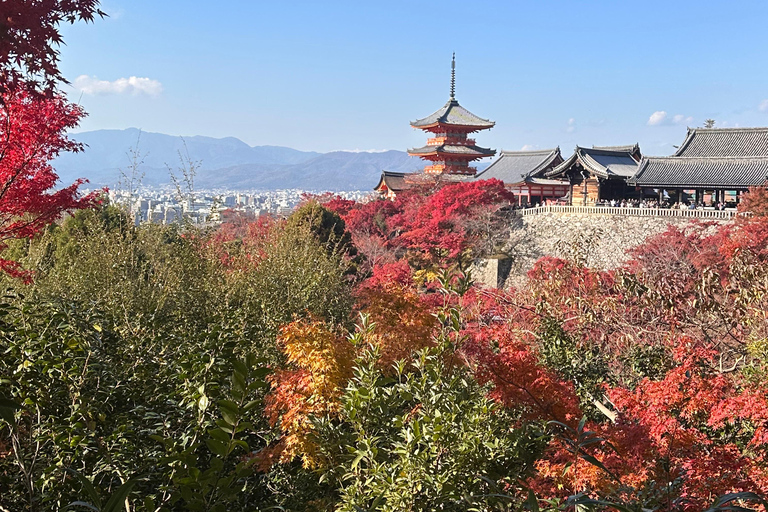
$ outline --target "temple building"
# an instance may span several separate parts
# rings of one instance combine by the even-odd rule
[[[384,199],[394,200],[397,194],[402,191],[412,187],[414,183],[415,173],[409,173],[389,171],[383,171],[379,182],[373,189],[380,194]]]
[[[568,181],[546,178],[545,174],[564,162],[559,147],[552,149],[533,151],[501,151],[498,159],[482,172],[475,177],[476,180],[497,179],[503,181],[507,189],[513,192],[518,206],[541,205],[553,201],[563,201],[569,192],[570,185]]]
[[[462,107],[455,98],[455,53],[452,62],[450,96],[448,102],[441,108],[427,117],[410,123],[412,127],[431,133],[433,137],[429,138],[426,146],[408,150],[409,155],[419,157],[430,162],[423,170],[428,174],[454,174],[473,177],[476,173],[476,169],[469,166],[470,162],[482,158],[494,156],[495,151],[477,146],[474,139],[469,139],[468,135],[475,132],[492,128],[496,123],[477,116]]]
[[[476,116],[460,105],[455,96],[455,53],[451,67],[450,97],[447,103],[437,111],[426,117],[410,123],[413,128],[423,130],[431,135],[425,146],[408,150],[409,155],[418,157],[428,162],[421,173],[400,173],[384,171],[375,190],[387,198],[394,198],[397,192],[411,187],[416,183],[427,181],[450,181],[470,179],[476,175],[476,168],[469,166],[473,161],[496,155],[494,150],[477,146],[475,140],[468,137],[472,133],[492,128],[496,123]]]
[[[639,188],[645,196],[662,198],[671,203],[682,203],[712,206],[721,203],[734,208],[739,201],[740,197],[749,187],[765,185],[768,178],[768,128],[689,128],[686,138],[674,155],[667,157],[649,157],[642,160],[636,173],[629,182]]]
[[[637,171],[641,156],[639,145],[628,146],[596,147],[589,148],[577,146],[574,151],[573,155],[549,171],[543,173],[546,178],[563,180],[568,183],[568,204],[575,206],[594,206],[600,202],[615,199],[619,200],[634,195],[634,188],[628,187],[627,180],[634,176]]]

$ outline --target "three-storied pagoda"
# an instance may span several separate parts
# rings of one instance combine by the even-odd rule
[[[470,166],[471,162],[481,158],[490,157],[496,154],[494,150],[477,146],[474,139],[469,139],[468,135],[475,132],[492,128],[496,123],[476,116],[461,106],[455,98],[455,52],[452,61],[450,97],[447,103],[441,108],[429,116],[411,123],[412,127],[432,133],[433,137],[428,139],[426,146],[408,150],[409,155],[419,157],[430,162],[424,169],[424,173],[435,175],[447,174],[470,177],[476,175],[476,169]]]

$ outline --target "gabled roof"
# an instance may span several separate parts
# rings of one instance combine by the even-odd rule
[[[702,187],[710,186],[721,188],[746,188],[752,186],[763,185],[768,177],[768,157],[674,157],[650,157],[642,160],[635,176],[628,180],[631,184],[648,187],[679,186]]]
[[[541,176],[547,171],[563,162],[559,147],[552,149],[533,151],[501,151],[500,157],[482,172],[475,177],[476,181],[494,178],[501,180],[506,184],[518,183]]]
[[[408,150],[408,155],[418,156],[422,156],[442,154],[469,156],[473,158],[481,158],[495,155],[495,150],[484,148],[474,145],[456,145],[444,144],[442,145],[429,145]]]
[[[447,173],[439,174],[429,174],[421,172],[416,172],[410,173],[404,172],[382,171],[380,180],[373,190],[381,192],[383,187],[396,193],[405,190],[416,187],[431,186],[438,186],[443,183],[447,183],[467,181],[471,178],[463,175],[455,175]]]
[[[768,128],[689,128],[686,139],[673,156],[690,157],[740,157],[763,156],[768,157]]]
[[[602,178],[618,178],[625,179],[633,176],[637,171],[638,163],[633,157],[633,152],[627,149],[615,150],[592,148],[586,148],[577,146],[572,156],[550,171],[545,173],[545,177],[553,177],[563,173],[578,163],[585,169]]]
[[[381,190],[383,185],[387,189],[396,192],[410,188],[410,184],[405,179],[415,173],[409,173],[389,171],[382,171],[380,180],[374,189],[377,191]]]
[[[423,129],[433,127],[440,124],[450,126],[473,128],[472,131],[488,129],[494,126],[496,122],[481,118],[473,114],[460,105],[456,99],[451,98],[443,107],[427,117],[411,122],[411,127]]]

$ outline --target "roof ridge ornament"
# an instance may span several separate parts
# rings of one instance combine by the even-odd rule
[[[451,68],[451,75],[450,94],[450,98],[451,100],[455,100],[455,52],[453,52]]]

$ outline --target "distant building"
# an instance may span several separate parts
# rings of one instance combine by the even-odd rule
[[[645,196],[666,198],[671,203],[692,203],[712,206],[720,202],[732,206],[738,204],[741,195],[750,187],[764,185],[768,177],[768,128],[689,128],[686,138],[674,155],[667,157],[649,157],[642,160],[636,173],[629,182],[639,188]]]
[[[563,180],[569,182],[568,203],[575,206],[593,206],[600,202],[615,199],[619,200],[633,195],[633,189],[628,189],[627,180],[634,176],[637,171],[641,155],[639,146],[637,144],[630,146],[598,147],[589,148],[577,146],[574,151],[573,155],[549,171],[543,173],[546,178]]]
[[[379,182],[374,189],[377,192],[383,197],[387,199],[394,200],[397,194],[402,191],[410,188],[411,184],[406,182],[406,178],[411,176],[414,173],[408,173],[389,171],[383,171]]]
[[[569,194],[570,183],[564,180],[545,178],[546,174],[564,161],[558,148],[553,149],[530,151],[501,151],[500,157],[487,168],[476,176],[475,180],[497,179],[503,182],[507,189],[514,193],[518,206],[539,205],[554,200],[560,200]]]

